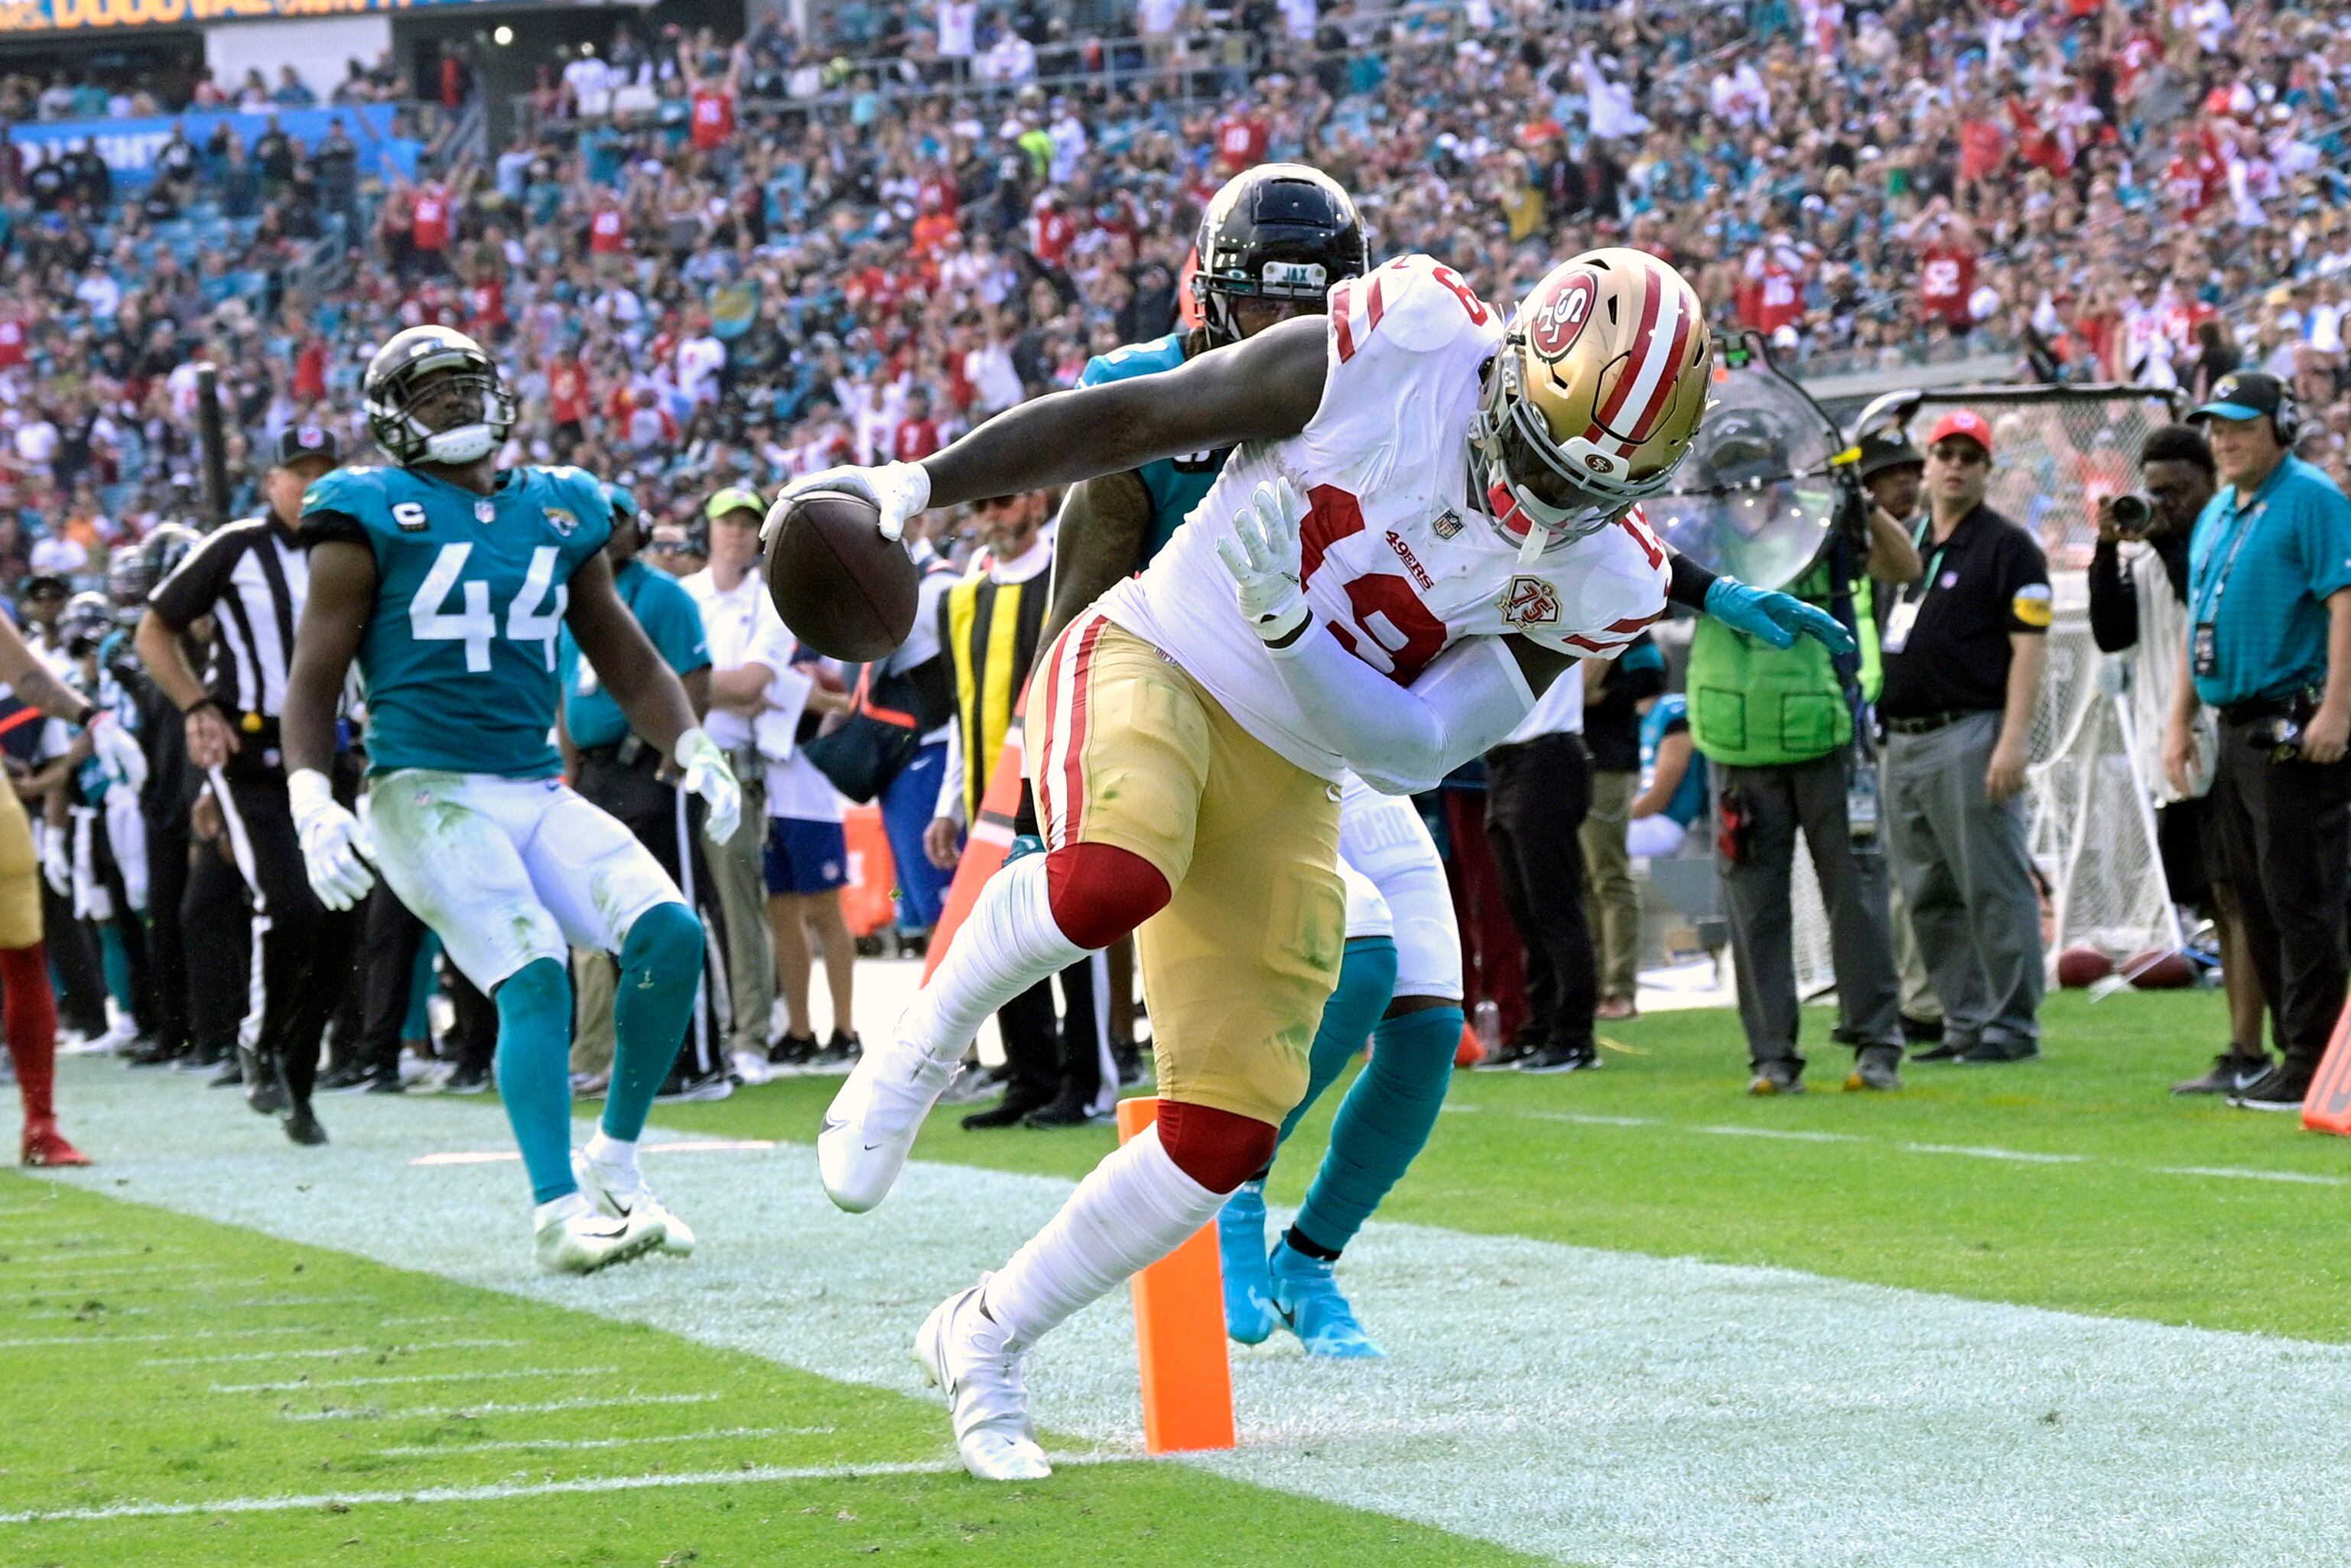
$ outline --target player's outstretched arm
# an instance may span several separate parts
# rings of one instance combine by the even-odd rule
[[[1152,506],[1148,492],[1137,473],[1126,471],[1092,478],[1068,490],[1060,512],[1051,571],[1049,614],[1038,641],[1044,648],[1096,600],[1136,570],[1151,522]]]
[[[658,653],[616,590],[608,560],[601,551],[583,561],[569,580],[567,620],[580,650],[636,733],[680,768],[684,788],[704,799],[709,807],[705,833],[716,842],[730,841],[740,821],[740,790],[722,751],[699,726],[695,709],[682,682]]]
[[[821,470],[788,486],[768,516],[763,537],[773,534],[790,501],[811,490],[841,490],[865,497],[881,507],[883,535],[896,538],[906,518],[930,508],[1065,485],[1134,469],[1156,459],[1293,435],[1304,429],[1321,403],[1327,367],[1326,322],[1319,316],[1285,322],[1163,372],[1056,392],[1008,410],[922,462]]]
[[[281,742],[287,768],[289,803],[313,890],[329,909],[350,909],[364,898],[373,883],[359,821],[334,796],[330,773],[337,748],[337,707],[344,682],[374,606],[378,575],[372,552],[366,544],[346,538],[319,539],[310,549],[308,589],[288,671],[281,723]]]
[[[0,617],[0,683],[5,683],[22,701],[48,716],[81,725],[89,721],[99,711],[94,705],[61,683],[25,642],[14,624]]]

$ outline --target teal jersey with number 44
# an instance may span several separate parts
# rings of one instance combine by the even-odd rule
[[[418,768],[526,779],[557,777],[562,766],[552,736],[559,694],[558,651],[571,575],[604,545],[611,530],[611,512],[596,479],[580,469],[567,467],[507,469],[486,497],[412,469],[350,467],[325,475],[304,493],[302,531],[306,542],[338,538],[365,544],[375,557],[377,598],[357,654],[368,704],[368,747],[372,772]]]

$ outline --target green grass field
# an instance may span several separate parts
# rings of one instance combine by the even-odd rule
[[[1064,1563],[1476,1563],[1528,1560],[1488,1541],[1307,1494],[1290,1469],[1270,1487],[1103,1448],[1040,1485],[989,1490],[956,1471],[936,1404],[615,1317],[616,1307],[580,1311],[126,1201],[101,1177],[79,1190],[9,1173],[0,1197],[0,1564],[715,1564],[888,1561]],[[2319,1342],[2351,1341],[2351,1267],[2336,1239],[2351,1145],[2301,1133],[2292,1120],[2170,1099],[2164,1086],[2201,1064],[2221,1024],[2216,998],[2124,995],[2096,1007],[2071,994],[2050,1002],[2046,1060],[2002,1069],[1915,1068],[1898,1097],[1838,1093],[1845,1053],[1817,1049],[1809,1096],[1750,1102],[1730,1014],[1663,1014],[1616,1029],[1605,1071],[1562,1078],[1460,1074],[1436,1141],[1382,1217],[1453,1233],[1782,1270],[1948,1297]],[[965,1134],[942,1112],[916,1159],[1033,1176],[1076,1178],[1113,1144],[1109,1132]],[[658,1126],[725,1137],[806,1141],[834,1083],[817,1078],[758,1087],[724,1103],[660,1108]],[[1294,1203],[1319,1157],[1336,1090],[1285,1153],[1272,1196]],[[1928,1561],[1811,1551],[1791,1537],[1785,1552],[1731,1561]],[[1639,1563],[1641,1554],[1552,1550],[1549,1560]],[[480,1105],[480,1147],[503,1141],[495,1110]],[[329,1125],[364,1119],[371,1106],[342,1101]],[[119,1066],[73,1063],[72,1089]],[[122,1197],[155,1197],[146,1173]]]

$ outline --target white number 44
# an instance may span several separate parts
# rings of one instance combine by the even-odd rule
[[[490,643],[499,629],[489,606],[489,584],[481,580],[461,581],[461,574],[474,547],[471,543],[444,544],[409,607],[413,635],[420,642],[463,641],[469,674],[490,670]],[[555,669],[556,642],[568,603],[568,586],[551,581],[559,552],[553,545],[535,549],[525,580],[507,611],[505,634],[509,641],[543,643],[547,670]],[[462,610],[451,613],[443,608],[453,589],[462,589]]]

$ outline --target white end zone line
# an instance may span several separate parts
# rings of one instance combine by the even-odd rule
[[[312,1422],[350,1420],[390,1420],[410,1418],[475,1417],[487,1415],[530,1414],[659,1405],[682,1405],[715,1402],[723,1396],[714,1391],[674,1394],[655,1394],[510,1403],[486,1402],[468,1405],[392,1408],[374,1407],[337,1408],[313,1412],[281,1412],[278,1418],[292,1422]]]
[[[238,1384],[212,1384],[208,1392],[218,1395],[267,1392],[290,1392],[368,1386],[404,1385],[434,1383],[608,1375],[620,1373],[622,1368],[610,1364],[564,1367],[545,1367],[366,1376],[322,1380],[300,1379]]]
[[[200,1355],[145,1358],[138,1364],[154,1367],[266,1362],[288,1359],[334,1359],[372,1355],[418,1355],[455,1349],[517,1348],[525,1342],[500,1338],[466,1338],[444,1341],[431,1344],[361,1345],[324,1348],[226,1353]],[[103,1340],[67,1341],[77,1343],[104,1343]]]
[[[2019,1150],[1990,1145],[1959,1145],[1892,1140],[1861,1134],[1722,1124],[1687,1124],[1665,1118],[1604,1114],[1449,1102],[1442,1108],[1447,1113],[1558,1122],[1569,1124],[1658,1130],[1712,1135],[1772,1139],[1799,1142],[1869,1144],[1913,1154],[1954,1156],[2035,1165],[2116,1165],[2168,1176],[2270,1181],[2334,1186],[2351,1186],[2351,1176],[2243,1167],[2141,1166],[2085,1154]]]
[[[714,1139],[687,1142],[648,1143],[640,1145],[640,1154],[691,1154],[768,1151],[778,1147],[776,1141],[760,1139],[724,1140]],[[502,1151],[451,1151],[430,1154],[411,1159],[408,1163],[414,1166],[448,1166],[520,1162],[519,1151],[510,1149]]]
[[[597,1450],[632,1446],[831,1434],[838,1429],[830,1425],[756,1428],[737,1427],[698,1432],[582,1439],[559,1438],[518,1439],[433,1445],[404,1445],[371,1450],[374,1457],[398,1458],[457,1457],[484,1452],[556,1450],[572,1451]]]
[[[959,1460],[937,1459],[800,1467],[766,1467],[694,1472],[584,1478],[541,1483],[433,1488],[410,1490],[230,1499],[204,1501],[119,1504],[105,1507],[0,1514],[0,1525],[104,1521],[116,1519],[308,1511],[377,1505],[497,1501],[555,1495],[607,1493],[686,1487],[763,1484],[805,1480],[848,1480],[900,1476],[959,1473],[963,1468]],[[1051,1461],[1057,1468],[1134,1461],[1138,1456],[1117,1453],[1051,1454]]]

